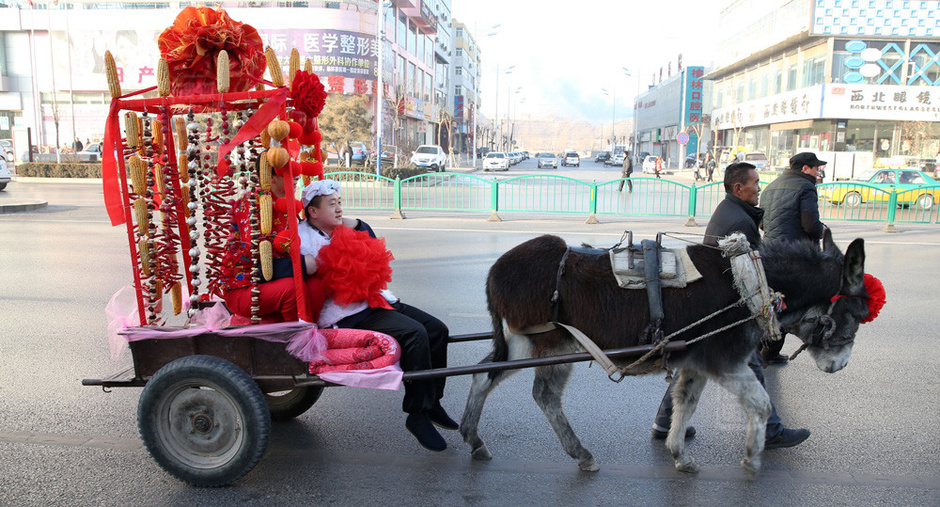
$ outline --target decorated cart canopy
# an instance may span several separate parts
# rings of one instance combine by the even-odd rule
[[[231,20],[223,9],[187,6],[159,38],[158,86],[123,94],[112,57],[105,54],[112,100],[106,128],[102,171],[106,208],[113,225],[125,224],[133,265],[139,323],[154,326],[165,322],[164,313],[195,315],[199,303],[221,295],[223,281],[231,266],[225,251],[235,199],[250,195],[247,213],[251,231],[246,231],[252,260],[249,284],[253,285],[251,323],[258,323],[257,285],[271,279],[272,255],[290,255],[301,321],[313,322],[304,302],[296,217],[302,206],[295,198],[294,177],[302,176],[305,185],[313,178],[322,178],[324,153],[319,148],[321,138],[316,120],[328,96],[309,60],[302,71],[298,51],[292,50],[287,81],[271,49],[264,50],[258,32],[251,26]],[[284,178],[286,197],[274,200],[269,192],[272,170]],[[286,222],[286,229],[272,236],[274,221]],[[168,293],[173,303],[164,307],[161,300]]]

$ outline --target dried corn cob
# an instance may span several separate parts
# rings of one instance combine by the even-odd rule
[[[264,84],[262,83],[257,83],[255,87],[256,90],[259,91],[263,91],[264,89]]]
[[[148,243],[146,238],[141,238],[138,243],[138,247],[139,255],[141,263],[142,272],[145,277],[151,277],[151,270],[149,258],[149,252]]]
[[[260,162],[259,171],[259,183],[261,190],[265,191],[269,191],[271,182],[272,171],[269,163],[266,156],[264,156],[259,158]]]
[[[136,155],[132,155],[128,160],[127,166],[130,172],[132,182],[132,186],[134,193],[140,196],[143,196],[146,190],[146,164],[141,161]]]
[[[134,201],[134,207],[138,230],[140,236],[145,237],[148,235],[148,218],[147,205],[146,200],[142,197],[140,197]]]
[[[216,65],[217,69],[216,82],[218,93],[228,93],[230,86],[230,62],[228,54],[224,49],[218,54]]]
[[[164,143],[163,130],[161,121],[154,119],[151,124],[152,140],[152,144],[154,151],[161,150]]]
[[[153,301],[157,303],[162,302],[163,290],[163,281],[158,279],[154,281],[155,293],[156,294],[155,301]],[[157,311],[162,311],[162,306],[158,307]]]
[[[143,142],[144,129],[143,126],[143,120],[141,117],[137,117],[137,148],[139,156],[146,156],[146,148]]]
[[[165,178],[163,170],[163,166],[160,164],[154,164],[154,177],[156,185],[157,190],[161,195],[165,195],[166,185]]]
[[[162,97],[170,96],[170,85],[168,64],[165,58],[160,58],[158,62],[157,69],[158,95]]]
[[[137,147],[138,143],[138,118],[136,112],[127,112],[125,115],[125,127],[127,146],[133,149]]]
[[[296,75],[296,73],[300,67],[300,59],[298,50],[295,48],[293,48],[290,53],[289,66],[289,83],[292,84]]]
[[[182,296],[181,285],[179,281],[173,283],[170,289],[174,315],[179,315],[182,310]]]
[[[272,84],[276,87],[280,87],[284,86],[283,78],[281,68],[274,51],[270,46],[265,49],[265,54],[269,72],[270,72]]]
[[[120,83],[115,62],[113,56],[110,51],[106,51],[104,57],[109,91],[112,98],[117,98],[122,95]]]
[[[259,196],[258,202],[260,221],[260,230],[263,235],[267,235],[271,234],[273,223],[273,214],[272,199],[270,194],[263,194]]]
[[[272,246],[271,242],[267,240],[262,240],[258,245],[259,255],[261,263],[262,273],[263,279],[266,281],[270,280],[273,276],[273,261]]]
[[[187,185],[181,185],[181,197],[184,213],[184,217],[188,217],[192,214],[189,208],[190,197],[189,186]],[[183,172],[180,173],[183,174]]]

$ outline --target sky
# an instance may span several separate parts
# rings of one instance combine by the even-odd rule
[[[499,68],[499,116],[504,118],[508,107],[517,116],[553,116],[601,122],[632,117],[633,101],[639,88],[649,84],[662,66],[664,79],[669,61],[674,74],[680,52],[683,65],[710,65],[714,49],[719,12],[732,0],[579,0],[572,2],[556,0],[452,0],[452,18],[467,25],[481,49],[482,69],[483,115],[493,118],[495,111],[497,64]],[[510,75],[502,72],[513,65]]]

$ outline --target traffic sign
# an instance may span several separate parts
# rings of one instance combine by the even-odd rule
[[[688,134],[684,132],[680,132],[676,137],[676,141],[680,144],[684,145],[688,143],[689,141],[689,136]]]

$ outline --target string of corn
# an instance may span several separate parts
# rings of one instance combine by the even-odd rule
[[[163,147],[164,141],[162,126],[162,122],[160,120],[154,119],[151,124],[151,130],[152,144],[154,151],[159,151]]]
[[[293,48],[290,53],[289,66],[289,83],[293,83],[296,74],[300,67],[300,58],[298,50],[295,48]]]
[[[136,149],[138,142],[138,118],[136,112],[127,112],[125,115],[125,127],[126,139],[128,147],[132,149]]]
[[[158,60],[157,71],[158,95],[162,97],[166,97],[169,96],[171,92],[169,74],[168,63],[165,58],[161,58]]]
[[[104,56],[107,80],[110,94],[112,98],[117,98],[122,95],[120,83],[115,62],[113,56],[110,51],[106,51]]]
[[[272,171],[269,163],[266,156],[259,157],[260,164],[259,167],[259,183],[261,190],[265,191],[269,191],[270,189]]]
[[[135,155],[132,155],[128,160],[128,167],[130,171],[132,182],[132,186],[134,193],[140,196],[143,196],[146,190],[146,164]]]
[[[228,52],[222,49],[217,58],[217,72],[216,79],[217,89],[219,93],[227,93],[230,88],[230,63]]]
[[[182,310],[182,294],[181,285],[179,281],[173,283],[170,289],[174,315],[179,315]]]
[[[281,68],[274,51],[270,46],[265,49],[265,54],[269,72],[270,72],[272,84],[276,87],[280,87],[284,86],[283,78]]]
[[[158,164],[154,164],[154,176],[157,190],[161,195],[166,196],[166,185],[164,173],[162,164],[156,163]]]
[[[267,240],[259,241],[258,247],[263,279],[266,281],[271,280],[273,276],[273,255],[271,242]]]
[[[273,211],[272,198],[270,194],[262,194],[259,197],[258,207],[259,205],[260,229],[262,234],[267,235],[271,234],[273,223]]]
[[[140,236],[144,237],[148,236],[148,227],[149,223],[147,205],[145,198],[140,197],[134,201],[134,209],[137,222],[138,232]]]
[[[152,272],[149,259],[149,250],[146,238],[141,238],[138,242],[138,247],[139,255],[141,263],[142,272],[145,277],[150,277]]]
[[[309,58],[305,60],[305,64],[304,68],[305,72],[310,73],[314,72],[313,71],[313,64],[312,62]]]

